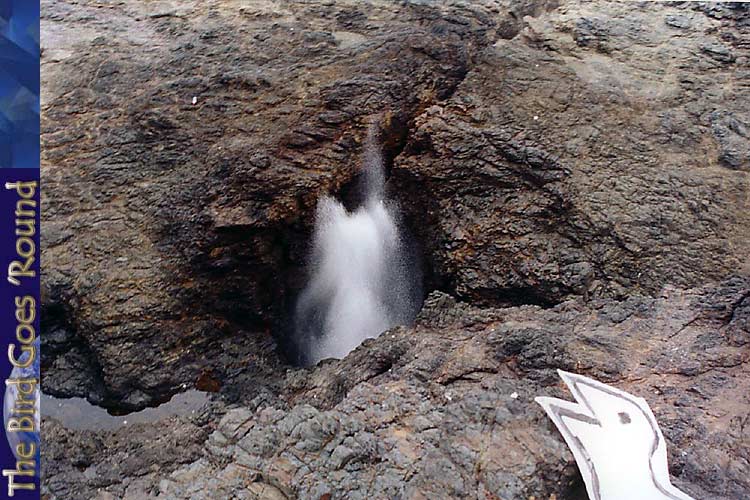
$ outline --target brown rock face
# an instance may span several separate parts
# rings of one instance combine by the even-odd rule
[[[382,114],[389,160],[404,143],[407,124],[416,113],[450,94],[468,69],[472,56],[492,39],[493,25],[484,6],[448,14],[428,6],[397,7],[387,4],[363,11],[354,3],[337,7],[312,4],[259,7],[257,11],[221,2],[193,2],[174,11],[140,12],[140,4],[113,6],[111,14],[129,19],[129,25],[104,27],[102,10],[84,3],[73,9],[48,3],[44,29],[64,39],[44,64],[48,98],[44,105],[45,193],[45,288],[49,329],[58,331],[60,340],[46,350],[46,391],[61,394],[81,393],[103,403],[138,408],[193,380],[203,365],[224,364],[222,350],[237,349],[260,374],[276,364],[269,327],[280,329],[285,311],[303,279],[304,252],[315,202],[322,193],[340,190],[355,177],[365,128],[374,116]],[[75,36],[90,28],[98,37],[80,44]],[[91,383],[69,380],[85,370]]]
[[[289,370],[280,395],[261,395],[248,404],[142,426],[130,425],[111,434],[67,430],[47,421],[44,458],[46,486],[62,498],[91,498],[100,487],[116,498],[347,498],[538,498],[585,499],[573,458],[549,419],[532,399],[542,394],[570,399],[555,370],[559,368],[589,375],[648,400],[667,441],[672,482],[697,499],[742,499],[750,492],[748,424],[750,360],[750,280],[734,278],[718,286],[695,290],[665,289],[657,298],[604,299],[568,301],[546,310],[538,306],[475,308],[440,292],[431,293],[415,328],[396,328],[361,345],[344,360],[325,362],[314,369]],[[134,469],[135,465],[158,463],[159,469]],[[100,440],[100,447],[91,447],[92,440]]]
[[[357,174],[361,142],[367,122],[379,118],[391,173],[391,190],[417,234],[427,260],[427,284],[479,304],[556,303],[572,295],[622,297],[630,293],[656,293],[666,282],[690,287],[747,265],[744,249],[748,242],[746,129],[748,100],[743,78],[745,11],[728,7],[706,12],[685,8],[532,4],[510,7],[490,2],[459,6],[377,4],[372,6],[307,4],[243,8],[232,3],[196,2],[142,9],[125,3],[112,8],[47,6],[44,27],[50,41],[44,60],[45,290],[49,325],[46,388],[50,393],[86,395],[107,404],[140,407],[192,381],[227,348],[246,354],[259,375],[272,372],[277,362],[268,331],[283,332],[284,318],[304,275],[304,255],[315,201],[325,191],[346,196]],[[120,24],[103,23],[112,14]]]
[[[748,76],[729,59],[709,58],[701,48],[710,40],[732,40],[747,30],[734,19],[716,20],[699,12],[666,10],[658,7],[567,5],[531,20],[514,40],[502,40],[484,49],[452,97],[417,116],[406,150],[397,160],[392,173],[400,191],[409,191],[407,208],[426,215],[429,222],[419,225],[435,270],[459,295],[490,305],[501,300],[554,303],[571,294],[620,297],[634,293],[655,293],[666,283],[691,285],[718,278],[748,263],[743,249],[750,237],[747,207],[749,161],[745,125],[733,128],[723,119],[748,123],[748,90],[735,79]],[[732,55],[747,57],[742,48],[722,45]],[[670,26],[675,18],[690,24],[691,29]],[[727,157],[744,159],[726,162]]]
[[[532,398],[543,393],[563,396],[554,368],[586,373],[648,399],[665,432],[675,483],[700,499],[748,497],[748,289],[750,234],[750,88],[750,12],[743,4],[682,4],[481,0],[477,2],[305,1],[66,2],[42,1],[43,159],[43,385],[52,396],[79,396],[120,411],[156,404],[185,387],[209,387],[239,406],[218,423],[226,407],[198,423],[176,421],[159,427],[175,443],[197,426],[188,458],[169,448],[153,460],[162,471],[149,471],[128,486],[118,480],[136,475],[137,463],[99,482],[82,476],[80,464],[112,467],[92,451],[70,461],[59,443],[91,438],[50,424],[47,490],[59,498],[90,498],[99,487],[116,496],[189,498],[207,475],[218,476],[223,499],[252,484],[250,497],[353,498],[494,498],[576,498],[580,487],[570,453]],[[390,191],[422,251],[429,300],[416,328],[396,330],[363,345],[345,360],[325,362],[313,370],[290,369],[298,353],[286,334],[290,309],[304,281],[306,253],[317,199],[327,193],[352,202],[367,126],[379,122]],[[121,439],[98,436],[117,453],[133,450]]]

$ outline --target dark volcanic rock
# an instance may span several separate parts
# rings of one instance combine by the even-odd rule
[[[362,11],[353,4],[340,8],[317,3],[251,9],[224,2],[186,2],[172,15],[146,16],[140,3],[109,7],[106,18],[94,2],[70,5],[47,2],[44,26],[52,50],[44,52],[45,95],[43,128],[45,197],[44,286],[48,302],[67,312],[64,322],[77,333],[77,344],[92,354],[89,370],[97,373],[98,388],[64,384],[78,351],[45,351],[45,391],[61,395],[103,393],[107,404],[137,409],[194,380],[206,364],[226,372],[222,351],[227,343],[255,359],[261,373],[277,362],[268,328],[279,329],[294,292],[300,288],[305,249],[315,202],[322,193],[343,189],[356,175],[364,130],[377,115],[383,122],[386,153],[391,158],[402,142],[405,123],[422,109],[452,93],[478,50],[492,41],[494,22],[484,6],[448,10],[421,5],[400,6],[387,4]],[[99,34],[92,40],[85,39],[88,32]]]
[[[154,488],[153,481],[147,476],[157,474],[167,474],[183,465],[199,459],[203,453],[203,443],[211,431],[207,421],[208,413],[196,418],[175,418],[152,424],[141,424],[131,427],[126,426],[114,432],[79,431],[68,429],[51,419],[44,419],[42,428],[45,444],[43,453],[44,475],[43,495],[49,495],[53,498],[77,499],[86,498],[121,498],[127,488]]]
[[[670,469],[675,484],[698,499],[742,499],[750,493],[750,428],[747,424],[750,395],[750,279],[738,278],[700,290],[666,289],[656,298],[577,300],[544,310],[536,305],[486,310],[460,303],[440,292],[431,293],[416,328],[397,328],[363,344],[344,360],[325,362],[315,369],[289,371],[281,397],[261,396],[250,405],[229,409],[220,421],[216,412],[207,418],[216,426],[200,452],[166,460],[163,468],[131,473],[140,479],[116,484],[95,476],[68,475],[72,467],[100,467],[111,459],[99,449],[83,446],[72,459],[63,455],[60,448],[94,440],[111,441],[107,435],[66,431],[64,441],[56,424],[45,442],[46,485],[64,499],[69,488],[76,487],[83,497],[93,497],[93,488],[102,488],[118,498],[531,498],[581,499],[581,484],[573,458],[554,427],[533,399],[544,394],[570,399],[555,370],[562,369],[589,375],[647,399],[668,441]],[[176,422],[158,427],[172,441],[194,423]],[[129,435],[134,450],[152,436],[133,426]],[[166,444],[161,457],[168,457],[174,444]],[[151,464],[150,452],[144,450],[143,461]]]
[[[76,336],[66,349],[45,350],[45,390],[60,395],[86,395],[110,405],[139,408],[193,382],[208,365],[227,377],[220,352],[227,346],[258,358],[252,364],[259,373],[273,372],[278,362],[270,333],[283,337],[285,318],[303,277],[304,255],[315,202],[323,192],[337,192],[346,198],[357,176],[361,143],[367,122],[380,119],[393,192],[425,247],[428,288],[440,288],[477,304],[553,304],[574,295],[623,297],[633,292],[656,293],[666,283],[692,287],[747,265],[747,125],[750,119],[743,61],[747,61],[747,10],[699,12],[681,6],[530,3],[486,2],[449,4],[380,2],[360,8],[357,3],[312,2],[242,7],[232,2],[182,2],[179,7],[122,3],[104,9],[92,2],[45,4],[45,33],[43,126],[45,198],[44,287],[48,305],[66,312],[63,322]],[[90,385],[78,380],[71,370],[93,373]]]
[[[701,499],[750,497],[748,394],[750,227],[748,168],[750,11],[739,4],[643,3],[481,0],[453,2],[321,0],[293,2],[185,1],[43,2],[43,6],[43,349],[44,391],[57,396],[77,395],[113,409],[131,410],[158,403],[188,386],[220,391],[218,408],[203,420],[178,419],[141,432],[82,433],[45,422],[45,489],[51,498],[529,498],[580,498],[582,488],[571,455],[532,397],[542,394],[565,396],[556,368],[587,374],[648,399],[664,430],[675,484]],[[362,141],[371,122],[379,122],[391,193],[425,254],[425,290],[432,290],[416,327],[396,329],[365,343],[343,361],[325,361],[313,370],[291,369],[296,350],[285,337],[290,307],[304,280],[305,256],[316,200],[330,192],[351,204],[360,173]]]
[[[748,246],[747,175],[732,170],[748,170],[748,124],[750,98],[746,86],[733,84],[749,74],[733,65],[715,65],[713,59],[730,62],[723,49],[725,37],[747,37],[748,28],[731,21],[717,22],[693,12],[653,5],[571,3],[529,21],[526,29],[514,40],[501,40],[482,51],[471,70],[450,99],[428,109],[417,118],[404,153],[395,162],[392,181],[410,202],[406,204],[428,248],[437,282],[476,302],[555,303],[572,294],[622,297],[635,292],[655,294],[666,282],[689,286],[720,277],[748,263],[743,247]],[[663,28],[663,22],[677,15],[686,21],[682,33]],[[747,44],[735,43],[732,54],[747,60]],[[712,59],[705,59],[706,46],[711,48]]]

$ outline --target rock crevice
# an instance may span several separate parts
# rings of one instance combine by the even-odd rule
[[[747,464],[726,458],[746,455],[748,286],[750,229],[747,129],[750,101],[746,84],[748,10],[730,3],[711,5],[559,1],[356,2],[352,0],[238,3],[233,1],[121,2],[105,7],[94,1],[42,1],[43,333],[44,390],[60,396],[82,396],[118,412],[142,409],[191,386],[220,391],[205,420],[176,419],[157,426],[169,441],[194,432],[184,461],[171,445],[139,455],[133,433],[84,434],[48,422],[45,486],[56,498],[91,498],[99,487],[118,498],[199,497],[208,476],[226,499],[250,483],[249,495],[323,497],[574,497],[580,485],[570,454],[532,398],[540,394],[564,396],[555,368],[584,373],[648,398],[666,433],[675,483],[699,499],[748,497]],[[284,352],[285,320],[304,281],[307,249],[317,200],[330,193],[353,205],[367,127],[379,119],[391,195],[424,255],[426,302],[416,324],[367,341],[343,361],[327,361],[308,371],[289,366],[294,353]],[[130,466],[121,467],[88,448],[69,458],[59,443],[96,439]],[[143,459],[161,464],[162,472],[134,473]]]

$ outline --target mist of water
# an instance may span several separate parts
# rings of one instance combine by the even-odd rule
[[[339,200],[325,196],[318,202],[310,263],[309,281],[298,299],[295,312],[295,333],[301,349],[304,364],[313,364],[325,358],[342,358],[367,338],[375,337],[393,326],[412,323],[421,303],[421,274],[414,246],[407,237],[400,221],[397,205],[385,198],[385,172],[381,150],[377,142],[377,127],[372,127],[365,145],[360,205],[350,213]]]

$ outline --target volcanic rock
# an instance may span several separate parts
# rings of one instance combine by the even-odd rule
[[[120,413],[158,404],[177,392],[198,385],[220,391],[207,413],[111,432],[71,430],[48,418],[44,423],[44,489],[49,498],[550,498],[581,498],[583,489],[570,452],[532,397],[544,394],[568,398],[555,369],[579,372],[646,398],[665,432],[674,484],[699,499],[750,497],[748,350],[750,247],[748,50],[750,11],[742,4],[580,2],[572,0],[390,1],[319,0],[286,2],[188,1],[42,1],[43,390],[54,396],[81,396]],[[288,335],[291,309],[305,279],[306,257],[317,199],[329,193],[350,204],[360,174],[362,143],[372,122],[379,124],[390,192],[423,254],[427,297],[417,325],[394,329],[366,342],[342,361],[328,360],[311,369],[294,368],[297,347]]]

